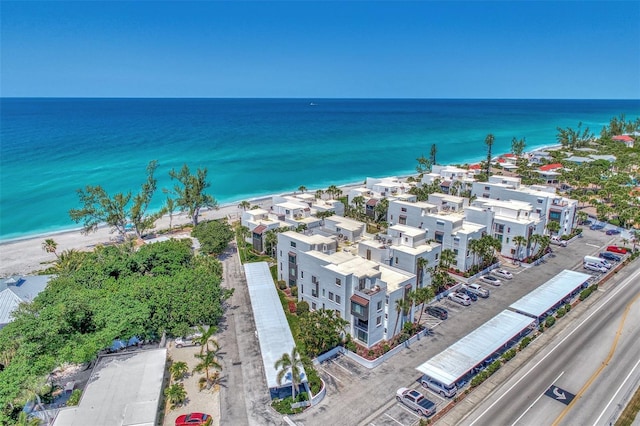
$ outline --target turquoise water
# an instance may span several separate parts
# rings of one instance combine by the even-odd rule
[[[1,103],[0,156],[0,241],[78,227],[69,219],[68,210],[79,206],[75,190],[86,185],[101,185],[110,192],[137,190],[145,178],[145,167],[150,160],[158,160],[159,188],[172,186],[167,172],[186,163],[193,169],[207,167],[211,184],[210,192],[221,203],[232,203],[257,196],[296,190],[301,184],[311,190],[328,186],[363,181],[367,176],[376,177],[414,173],[417,157],[429,154],[431,144],[437,144],[439,164],[476,162],[486,156],[485,135],[495,134],[494,154],[509,152],[512,137],[526,137],[527,149],[555,144],[556,127],[576,127],[579,121],[597,134],[610,118],[624,113],[629,118],[640,117],[640,100],[375,100],[319,99],[27,99],[2,98]],[[158,190],[152,207],[158,210],[165,196]]]

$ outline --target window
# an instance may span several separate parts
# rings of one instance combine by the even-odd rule
[[[491,187],[490,189],[490,186],[485,186],[484,189],[486,191],[490,191]]]
[[[402,207],[401,210],[401,212],[407,212],[407,208],[406,207]]]
[[[351,313],[358,316],[362,317],[366,317],[368,315],[367,308],[356,303],[352,301],[351,304]]]
[[[458,255],[459,251],[458,249],[454,249],[453,251],[456,256]]]
[[[297,246],[296,243],[297,242],[291,241],[290,243],[291,247],[295,247],[294,248]]]
[[[341,318],[341,312],[339,310],[335,310],[336,317]]]
[[[543,199],[542,198],[538,198],[537,201],[538,204],[542,204],[543,203]]]
[[[407,217],[406,216],[400,215],[399,218],[399,224],[404,225],[406,225],[407,221]]]
[[[334,299],[334,294],[333,292],[329,292],[329,300],[333,301]]]
[[[445,222],[444,224],[444,221],[440,220],[437,220],[436,223],[439,226],[444,226]]]
[[[436,231],[434,237],[436,238],[434,238],[436,242],[441,243],[443,242],[443,238],[444,234],[443,232]]]
[[[301,271],[301,278],[304,278],[304,273],[305,272]]]
[[[335,298],[335,302],[339,304],[341,303],[341,297],[338,295],[336,295]]]
[[[436,253],[435,256],[435,257],[436,262],[439,258],[439,253]]]
[[[361,290],[365,288],[366,282],[366,278],[360,278],[359,281],[359,290]]]
[[[335,282],[337,286],[341,286],[341,280],[340,278],[336,278]]]
[[[280,250],[279,255],[279,257],[282,257],[282,250]]]
[[[395,263],[396,265],[400,262],[399,261],[398,257],[395,257]]]
[[[378,301],[377,304],[377,309],[378,313],[380,311],[382,311],[382,301]]]
[[[294,264],[295,266],[296,262],[296,257],[297,256],[289,254],[288,259],[289,263]]]
[[[371,260],[371,251],[372,250],[368,249],[366,251],[366,258],[367,260]]]
[[[325,290],[323,287],[322,292],[322,296],[325,297]]]
[[[314,283],[314,284],[318,282],[317,278],[316,276],[312,276],[312,280],[311,278],[312,283]]]
[[[380,316],[378,316],[376,320],[376,324],[377,326],[381,326],[382,324],[382,317]]]
[[[311,306],[313,310],[316,310],[316,303],[314,302],[312,302]]]

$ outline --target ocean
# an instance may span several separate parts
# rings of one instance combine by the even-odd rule
[[[69,209],[80,207],[76,190],[87,185],[102,185],[109,193],[137,191],[145,178],[145,168],[149,161],[158,160],[158,190],[152,204],[153,210],[158,210],[167,196],[159,189],[173,186],[167,174],[173,168],[179,169],[185,162],[193,170],[207,167],[210,184],[209,192],[222,204],[234,203],[263,195],[293,191],[302,185],[311,191],[329,186],[364,181],[366,177],[415,174],[416,157],[429,155],[431,145],[436,143],[438,164],[460,164],[476,162],[486,157],[485,135],[492,133],[495,137],[493,154],[510,152],[512,138],[526,138],[526,150],[555,144],[556,127],[576,127],[580,121],[597,135],[610,118],[622,114],[634,119],[640,116],[640,100],[508,100],[276,99],[107,99],[1,98],[0,105],[0,241],[78,228],[68,215]]]

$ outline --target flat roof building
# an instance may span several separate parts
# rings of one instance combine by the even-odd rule
[[[272,398],[279,398],[291,396],[292,377],[290,373],[285,374],[280,384],[277,380],[278,371],[275,367],[275,363],[281,358],[284,353],[291,354],[295,344],[273,280],[267,262],[262,262],[244,264],[245,272],[261,353],[266,381]],[[308,388],[306,374],[302,368],[300,383],[302,388]]]
[[[591,275],[571,270],[564,270],[531,292],[521,298],[509,306],[512,311],[524,314],[536,319],[540,319],[545,316],[547,312],[562,303],[565,299],[578,292],[591,277]]]
[[[447,386],[452,386],[493,354],[509,346],[509,342],[529,333],[535,326],[535,321],[530,317],[508,310],[504,310],[481,326],[446,349],[416,368],[423,374]]]

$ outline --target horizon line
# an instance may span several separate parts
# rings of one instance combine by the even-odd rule
[[[435,97],[431,98],[427,97],[422,98],[420,97],[221,97],[189,96],[182,97],[170,96],[71,96],[0,96],[0,99],[177,99],[226,100],[244,99],[251,100],[346,100],[544,100],[561,101],[565,100],[576,101],[640,101],[640,98],[515,98],[517,97],[510,98],[462,97]]]

